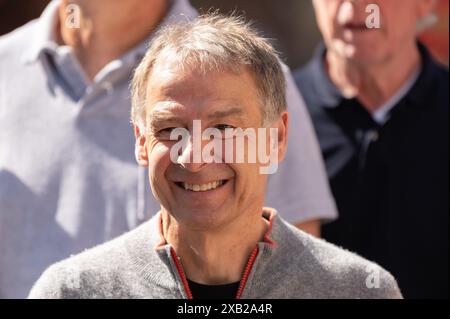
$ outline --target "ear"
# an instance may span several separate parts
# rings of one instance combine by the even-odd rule
[[[147,168],[149,164],[148,160],[147,141],[145,135],[141,134],[139,127],[136,125],[134,125],[134,131],[136,140],[135,145],[135,157],[138,164]]]
[[[278,161],[281,162],[283,161],[286,155],[288,143],[288,135],[289,119],[289,115],[287,111],[284,111],[281,115],[275,126],[278,130]]]

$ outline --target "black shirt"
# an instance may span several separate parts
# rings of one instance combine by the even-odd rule
[[[324,158],[331,187],[340,214],[338,220],[323,227],[324,239],[342,246],[378,263],[393,274],[406,298],[448,298],[449,294],[449,169],[449,117],[448,70],[434,62],[425,47],[419,44],[422,61],[422,70],[412,89],[391,110],[389,120],[383,125],[378,125],[357,99],[345,99],[329,79],[324,67],[324,50],[323,45],[311,62],[296,73],[296,80],[312,117]]]
[[[236,298],[240,282],[233,283],[224,285],[209,285],[199,284],[192,281],[188,279],[188,284],[194,299],[234,299]]]

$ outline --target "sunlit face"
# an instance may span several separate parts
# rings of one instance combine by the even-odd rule
[[[313,0],[318,24],[328,49],[339,55],[356,63],[376,63],[383,62],[404,47],[410,48],[414,44],[416,37],[417,22],[432,11],[433,0],[357,0],[353,1],[335,0]],[[379,7],[380,28],[368,28],[366,22],[371,20],[372,15],[375,11],[366,11],[372,3]]]
[[[209,229],[218,227],[230,222],[250,212],[260,213],[259,209],[263,204],[267,176],[259,174],[259,163],[192,163],[195,151],[191,139],[185,150],[180,152],[176,163],[171,160],[170,151],[177,141],[170,140],[170,134],[174,128],[185,128],[192,134],[194,120],[201,120],[202,131],[208,128],[217,128],[221,130],[228,128],[260,128],[262,121],[260,99],[252,77],[244,68],[237,74],[229,72],[214,72],[204,75],[194,71],[181,71],[167,63],[160,63],[154,67],[149,80],[146,113],[147,131],[144,138],[138,139],[137,148],[143,165],[149,165],[149,178],[153,193],[164,209],[180,223],[195,229]]]

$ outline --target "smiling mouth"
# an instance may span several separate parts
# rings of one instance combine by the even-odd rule
[[[176,182],[175,184],[179,187],[187,191],[198,192],[205,192],[209,191],[214,190],[223,186],[229,181],[227,180],[220,180],[216,181],[203,184],[191,184],[183,182]]]

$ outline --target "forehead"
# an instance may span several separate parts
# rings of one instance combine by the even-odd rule
[[[169,112],[185,113],[193,117],[198,118],[207,115],[231,109],[240,109],[241,116],[260,117],[260,98],[253,78],[250,73],[244,67],[240,68],[235,71],[227,70],[220,70],[201,72],[195,69],[185,69],[166,63],[159,63],[153,68],[148,82],[146,107],[147,113],[151,113],[156,108]]]

